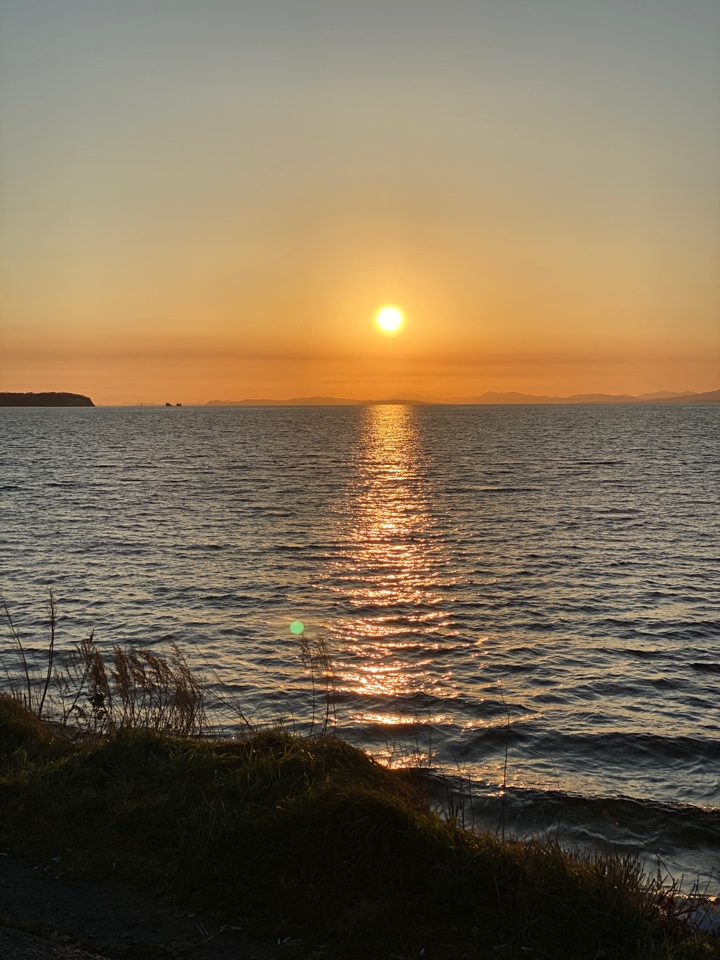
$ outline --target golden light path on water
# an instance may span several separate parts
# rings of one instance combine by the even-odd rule
[[[378,724],[440,723],[447,719],[444,715],[416,717],[407,708],[413,694],[427,694],[447,698],[452,696],[452,678],[446,664],[439,668],[435,656],[456,633],[442,595],[454,582],[448,571],[448,560],[433,508],[433,492],[425,470],[427,459],[415,422],[415,410],[409,406],[380,405],[367,407],[356,455],[355,479],[343,509],[344,547],[333,571],[334,584],[351,613],[329,625],[343,652],[336,664],[338,691],[360,695],[368,706],[352,720]]]

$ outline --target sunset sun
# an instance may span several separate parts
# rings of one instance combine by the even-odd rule
[[[384,332],[390,334],[398,332],[402,325],[404,319],[402,311],[398,308],[394,306],[384,306],[377,312],[375,320],[378,327]]]

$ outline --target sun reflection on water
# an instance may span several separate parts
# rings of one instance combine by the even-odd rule
[[[411,406],[368,406],[356,458],[356,478],[345,503],[341,522],[343,547],[333,570],[333,587],[351,611],[332,624],[333,634],[342,641],[343,655],[337,666],[339,690],[371,697],[398,697],[417,693],[451,695],[449,671],[439,666],[439,656],[447,640],[455,634],[445,593],[454,583],[448,572],[445,542],[435,517],[432,486],[426,475],[427,457],[415,424],[415,411]],[[376,706],[361,717],[369,722],[397,716],[397,711],[378,710]]]

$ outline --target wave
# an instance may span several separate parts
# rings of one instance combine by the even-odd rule
[[[626,766],[649,761],[655,766],[665,761],[681,760],[686,762],[709,761],[720,761],[720,739],[698,736],[678,736],[672,737],[641,732],[622,732],[618,731],[573,733],[542,730],[539,724],[531,721],[511,724],[507,727],[492,727],[473,734],[469,741],[470,747],[479,756],[485,748],[493,748],[500,744],[531,744],[534,750],[550,756],[557,755],[573,756],[590,755],[599,768],[609,762]]]
[[[701,672],[720,673],[720,663],[715,662],[695,661],[690,664],[691,668]]]
[[[448,792],[462,803],[466,825],[496,831],[503,822],[506,835],[522,838],[551,836],[567,845],[583,848],[611,849],[638,857],[648,870],[668,872],[667,862],[674,864],[674,878],[687,893],[699,884],[716,892],[720,884],[720,809],[679,803],[673,804],[620,795],[608,796],[588,796],[565,791],[508,786],[506,793],[481,781],[474,781],[458,776],[428,773],[432,793],[441,806]]]

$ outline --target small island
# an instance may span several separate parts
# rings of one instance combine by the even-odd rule
[[[7,407],[93,407],[96,406],[91,399],[83,395],[65,392],[22,393],[0,392],[0,406]]]

